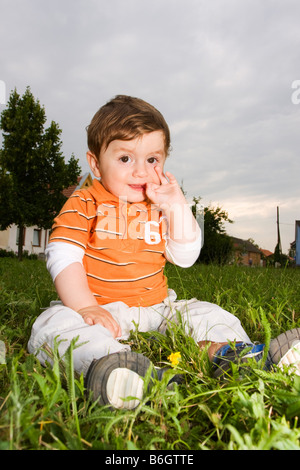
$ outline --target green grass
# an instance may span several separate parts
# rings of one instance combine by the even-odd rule
[[[211,366],[204,351],[200,352],[192,340],[184,335],[178,326],[163,337],[157,333],[141,333],[133,330],[129,342],[133,349],[146,355],[157,365],[166,364],[169,353],[179,351],[182,357],[178,369],[184,373],[184,383],[170,391],[166,389],[166,381],[156,382],[145,400],[133,411],[112,411],[91,402],[84,390],[83,378],[73,374],[72,355],[76,343],[72,344],[63,362],[58,356],[56,348],[53,352],[53,366],[42,367],[35,358],[27,353],[26,348],[32,324],[41,310],[57,297],[44,263],[40,261],[25,260],[21,263],[14,259],[2,258],[0,262],[0,340],[4,342],[6,351],[4,363],[0,365],[0,449],[96,449],[115,450],[138,449],[179,451],[184,450],[300,449],[300,429],[297,422],[300,409],[300,378],[278,370],[270,372],[264,371],[260,364],[252,364],[241,380],[235,369],[229,382],[223,383],[211,377]],[[243,268],[234,266],[194,266],[184,271],[168,264],[167,271],[170,286],[176,290],[179,298],[196,298],[219,304],[239,317],[252,341],[267,341],[287,329],[300,326],[300,269]]]

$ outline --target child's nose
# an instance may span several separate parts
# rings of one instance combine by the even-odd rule
[[[137,162],[134,167],[133,172],[133,176],[136,177],[144,177],[147,173],[146,165],[142,162]]]

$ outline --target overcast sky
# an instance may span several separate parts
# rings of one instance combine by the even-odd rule
[[[79,159],[83,172],[89,171],[86,161],[86,127],[99,107],[118,93],[141,97],[157,107],[170,125],[173,149],[166,165],[183,186],[189,197],[201,196],[203,204],[220,205],[235,223],[226,227],[229,234],[244,239],[252,238],[261,247],[273,251],[277,242],[276,221],[276,206],[280,208],[280,227],[283,251],[286,253],[295,237],[295,220],[300,220],[300,0],[50,0],[0,0],[0,86],[0,111],[4,110],[2,86],[6,87],[6,100],[15,87],[21,95],[29,85],[33,94],[45,108],[48,119],[56,121],[62,129],[63,151],[67,160],[72,153]]]

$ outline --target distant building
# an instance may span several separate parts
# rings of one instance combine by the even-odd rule
[[[261,264],[262,266],[273,265],[274,263],[274,253],[269,250],[265,249],[260,249],[261,253],[262,253],[262,257]]]
[[[296,241],[293,241],[290,245],[289,255],[292,259],[296,260]]]
[[[250,266],[262,266],[262,254],[261,250],[248,240],[244,240],[234,237],[230,237],[233,243],[234,257],[233,262],[241,265]]]
[[[291,259],[295,262],[296,266],[300,266],[300,220],[296,220],[295,223],[295,239],[290,245],[289,255]]]
[[[31,254],[31,253],[38,254],[44,253],[46,247],[48,243],[49,235],[50,231],[48,230],[42,229],[36,226],[24,227],[24,242],[23,249]],[[18,250],[18,240],[19,228],[14,224],[13,224],[5,230],[0,232],[0,249],[4,249],[8,251],[12,251],[16,253]],[[92,184],[92,178],[89,172],[84,175],[79,177],[78,178],[78,183],[64,190],[63,194],[68,198],[75,190],[85,188]]]
[[[296,266],[300,266],[300,220],[297,220],[295,223],[295,254]]]
[[[262,254],[266,259],[274,255],[274,253],[269,250],[264,249],[260,249],[260,250]]]

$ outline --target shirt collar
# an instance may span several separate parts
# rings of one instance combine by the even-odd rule
[[[115,204],[119,207],[120,203],[126,204],[129,208],[133,203],[127,202],[127,203],[111,193],[105,189],[100,180],[94,178],[92,186],[91,185],[88,189],[90,193],[91,193],[98,204],[100,204],[104,202],[106,203]],[[139,206],[141,204],[146,206],[148,205],[146,201],[138,202]]]

